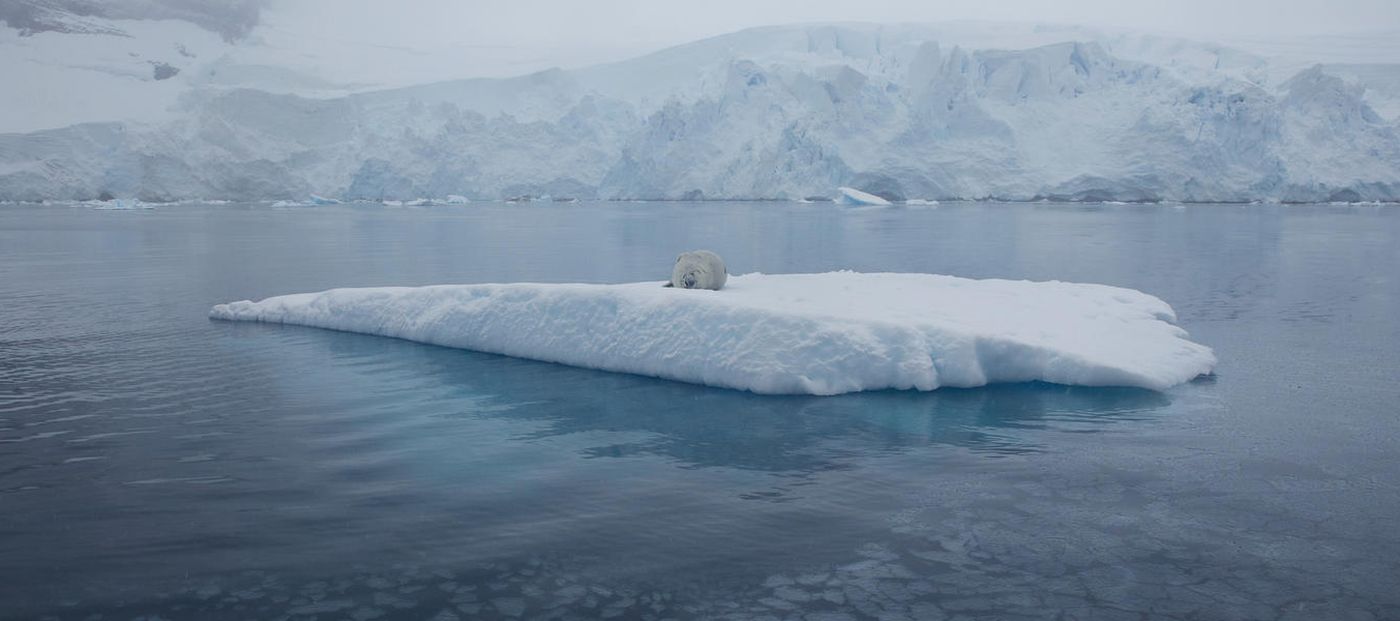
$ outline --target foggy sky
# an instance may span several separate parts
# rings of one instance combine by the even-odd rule
[[[648,50],[755,26],[823,21],[916,22],[963,20],[1038,22],[1137,30],[1221,40],[1236,37],[1319,35],[1361,31],[1400,30],[1400,0],[1182,0],[1145,2],[1129,0],[817,0],[795,1],[755,0],[401,0],[275,0],[264,21],[287,31],[414,47],[428,42],[447,40],[484,47],[529,48],[569,65],[571,50]]]

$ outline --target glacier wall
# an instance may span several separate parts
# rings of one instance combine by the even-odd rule
[[[154,124],[106,123],[0,136],[0,200],[90,199],[103,195],[158,201],[204,198],[267,200],[323,195],[372,200],[461,195],[480,200],[532,194],[583,198],[752,199],[829,196],[836,186],[851,186],[892,199],[1279,201],[1400,200],[1400,119],[1382,117],[1368,101],[1367,75],[1394,82],[1400,65],[1369,67],[1366,72],[1316,65],[1277,79],[1267,60],[1212,45],[1189,48],[1070,41],[1017,50],[979,49],[940,45],[935,31],[909,26],[835,25],[756,29],[675,48],[626,62],[571,71],[553,70],[516,78],[465,80],[331,98],[312,98],[246,89],[202,88],[186,93],[169,120]]]

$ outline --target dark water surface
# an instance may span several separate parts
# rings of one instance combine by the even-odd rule
[[[1400,611],[1400,210],[1390,207],[943,205],[936,209],[844,210],[826,204],[613,204],[396,208],[353,206],[280,210],[250,206],[173,206],[142,212],[93,211],[77,207],[0,207],[0,618],[330,619],[577,618],[1006,618],[1397,619]],[[1033,385],[818,398],[761,396],[306,328],[209,322],[213,303],[346,286],[531,281],[663,280],[678,250],[718,250],[735,273],[851,269],[1096,282],[1142,289],[1173,303],[1185,328],[1220,355],[1218,376],[1165,392]]]

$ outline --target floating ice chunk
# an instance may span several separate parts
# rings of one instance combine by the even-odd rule
[[[446,203],[451,205],[462,204],[466,204],[470,202],[470,201],[467,197],[459,195],[448,195],[445,200]]]
[[[274,208],[285,208],[306,206],[309,204],[291,200],[279,200],[272,203],[270,206]]]
[[[336,205],[343,203],[338,199],[326,197],[315,194],[310,194],[310,203],[317,205]]]
[[[887,206],[891,204],[887,199],[849,187],[839,187],[836,202],[843,205],[866,206]]]
[[[926,199],[909,199],[905,201],[905,205],[912,206],[935,206],[939,205],[939,201]]]
[[[1172,324],[1174,311],[1160,299],[1134,290],[1091,284],[966,279],[941,275],[837,273],[733,276],[723,291],[664,288],[657,282],[610,285],[576,284],[496,284],[342,289],[218,305],[211,310],[211,318],[294,324],[401,338],[425,343],[756,392],[827,395],[866,390],[970,387],[999,382],[1044,381],[1065,384],[1163,389],[1211,372],[1216,360],[1210,348],[1188,341],[1186,332]]]
[[[99,201],[94,207],[94,209],[101,210],[141,210],[154,209],[154,205],[134,199],[114,199],[107,201]]]

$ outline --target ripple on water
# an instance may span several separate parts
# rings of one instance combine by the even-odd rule
[[[682,219],[658,205],[446,209],[394,212],[368,207],[282,212],[180,207],[100,224],[54,210],[0,210],[0,595],[2,618],[553,618],[865,618],[1044,617],[1048,611],[1186,617],[1400,618],[1391,559],[1399,557],[1394,418],[1398,282],[1384,272],[1400,251],[1400,211],[1317,215],[1300,210],[1034,207],[944,204],[937,210],[853,213],[809,207],[698,204]],[[1171,302],[1192,334],[1221,352],[1222,376],[1164,393],[1028,385],[822,398],[764,397],[365,337],[289,327],[210,323],[205,314],[214,302],[341,286],[502,281],[632,281],[654,278],[676,249],[714,245],[733,265],[773,273],[847,268],[1098,282],[1144,289]]]

